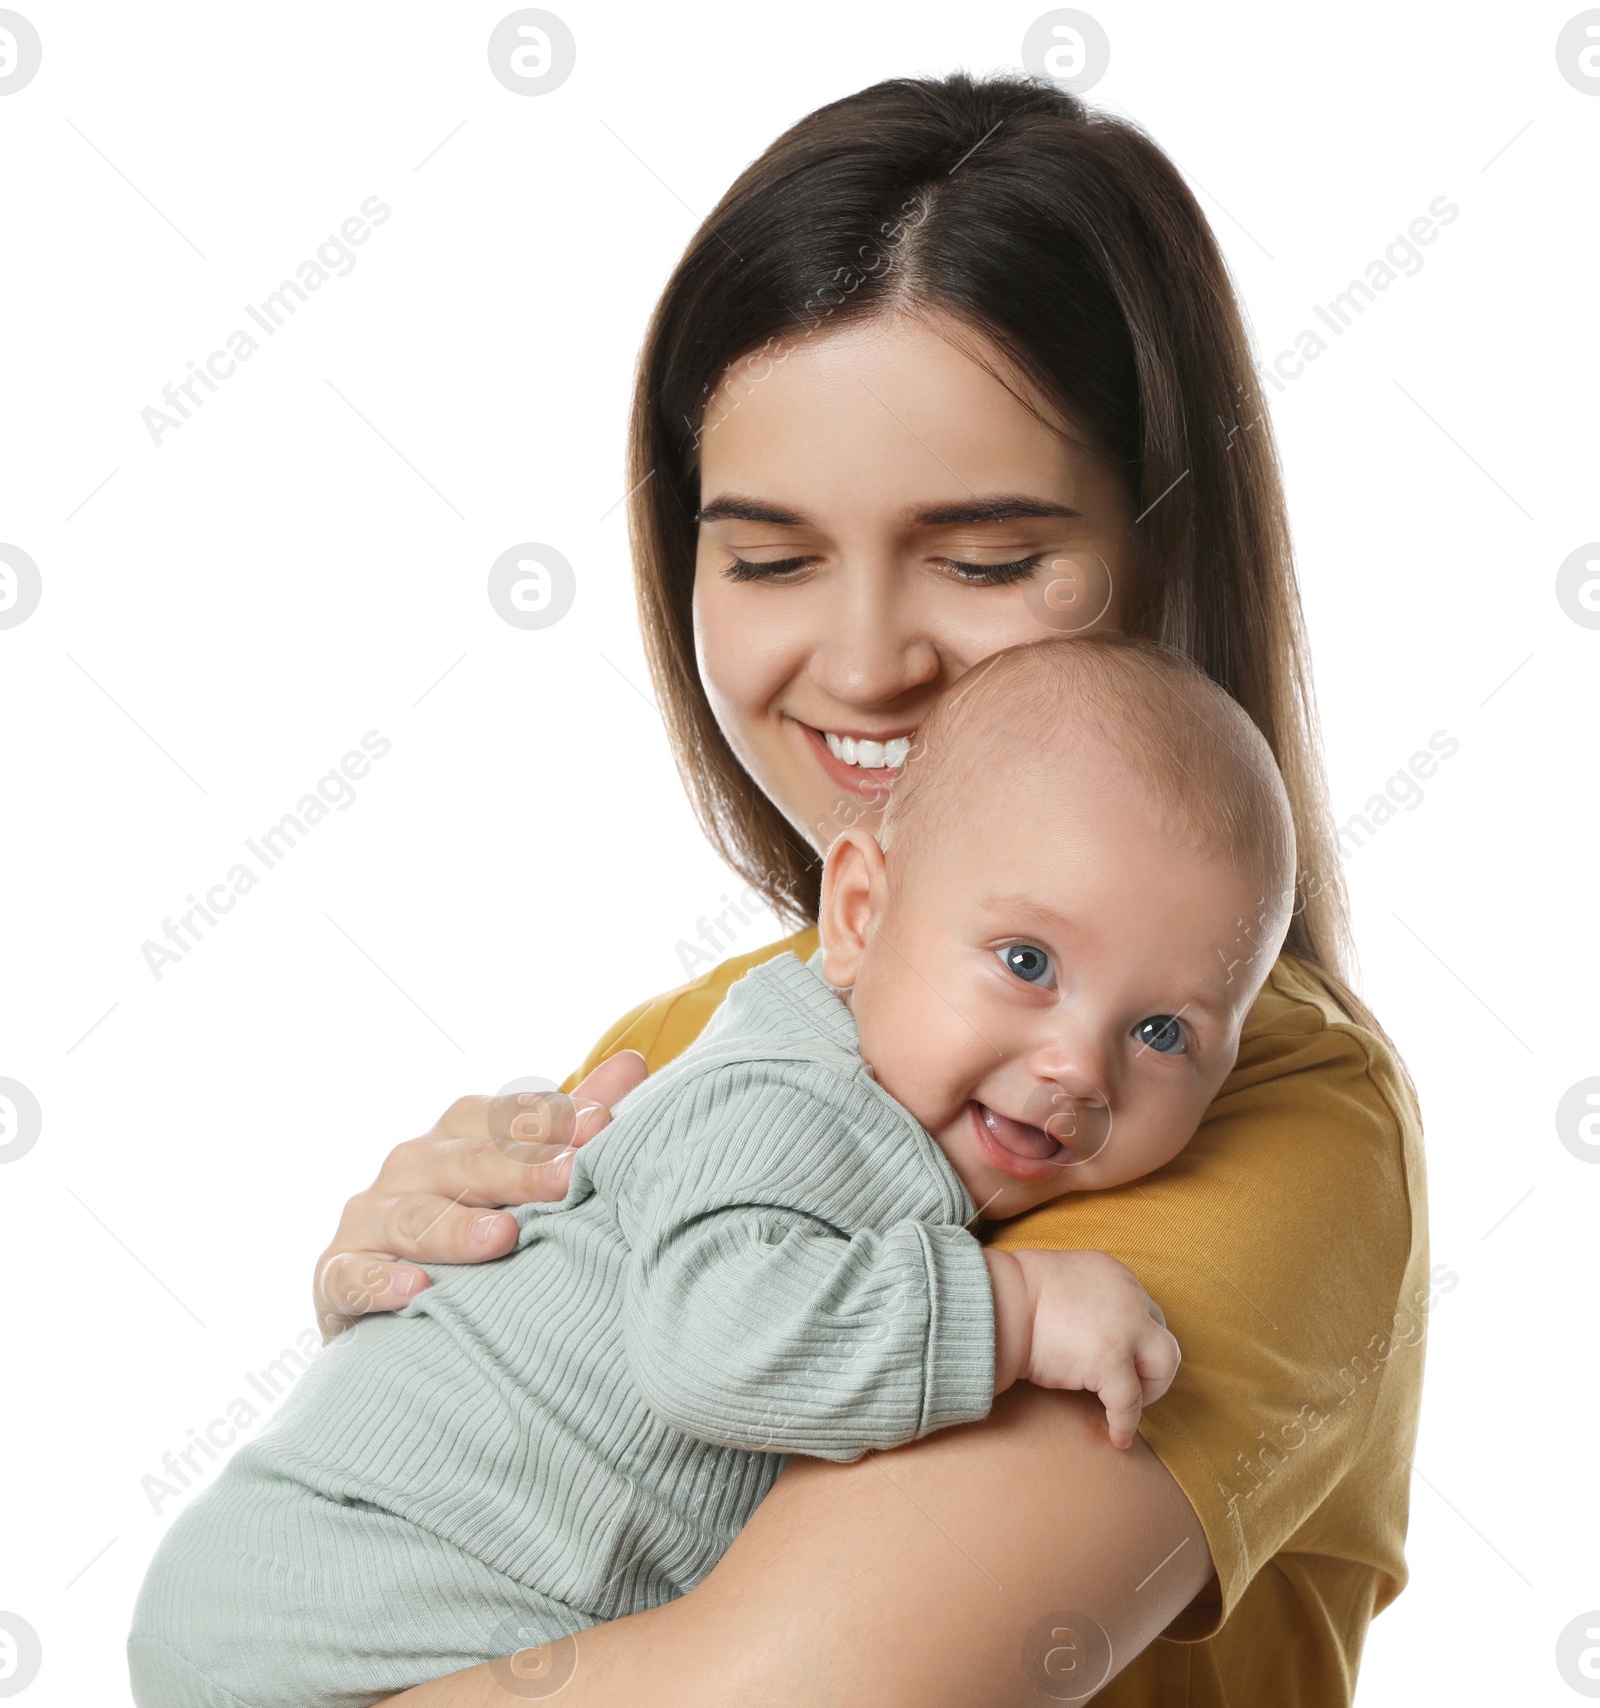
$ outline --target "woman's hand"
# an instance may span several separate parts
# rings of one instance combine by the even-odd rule
[[[451,1105],[428,1132],[395,1147],[371,1187],[349,1199],[334,1238],[317,1263],[313,1300],[326,1342],[364,1314],[398,1309],[432,1282],[416,1262],[474,1263],[501,1257],[515,1245],[519,1225],[501,1206],[559,1199],[567,1192],[574,1152],[610,1123],[610,1107],[648,1075],[644,1057],[626,1050],[600,1064],[568,1098],[557,1092],[462,1097]]]

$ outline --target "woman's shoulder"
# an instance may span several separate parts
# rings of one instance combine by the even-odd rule
[[[1310,966],[1287,954],[1277,960],[1245,1024],[1236,1063],[1177,1167],[1142,1183],[1159,1196],[1171,1175],[1182,1175],[1180,1198],[1246,1193],[1285,1232],[1335,1229],[1364,1248],[1368,1260],[1391,1281],[1414,1263],[1425,1229],[1426,1179],[1419,1109],[1404,1065],[1383,1032],[1353,1015]]]
[[[652,1074],[682,1053],[699,1035],[734,983],[751,969],[787,951],[806,961],[817,949],[817,930],[813,924],[790,936],[739,956],[732,957],[695,979],[635,1006],[607,1030],[561,1089],[569,1091],[600,1063],[623,1050],[635,1050],[644,1056]]]
[[[1282,1117],[1317,1118],[1359,1116],[1375,1142],[1403,1152],[1420,1143],[1420,1119],[1411,1085],[1395,1049],[1381,1033],[1353,1017],[1311,968],[1287,953],[1276,961],[1243,1027],[1237,1061],[1212,1108],[1213,1117],[1239,1105],[1270,1112]]]

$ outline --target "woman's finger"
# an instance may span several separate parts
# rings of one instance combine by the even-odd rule
[[[320,1262],[314,1292],[320,1322],[329,1338],[365,1314],[398,1309],[432,1282],[416,1262],[478,1263],[501,1257],[515,1246],[519,1231],[515,1218],[504,1210],[469,1206],[428,1194],[410,1194],[388,1199],[366,1194],[352,1200],[335,1246]],[[350,1250],[352,1225],[371,1231]]]
[[[386,1198],[372,1197],[368,1202],[363,1235],[357,1249],[378,1251],[403,1262],[476,1263],[500,1257],[515,1246],[518,1229],[516,1219],[503,1208],[467,1203],[428,1192]],[[553,1188],[548,1196],[561,1196]]]
[[[447,1109],[435,1131],[474,1144],[484,1136],[513,1161],[544,1162],[585,1144],[611,1122],[611,1108],[644,1080],[649,1070],[638,1050],[624,1050],[602,1062],[569,1096],[565,1091],[510,1091],[491,1098],[461,1098]],[[526,1196],[494,1200],[498,1202],[526,1202]]]
[[[431,1282],[418,1262],[474,1263],[501,1257],[515,1246],[519,1224],[502,1206],[558,1200],[568,1190],[575,1151],[609,1124],[611,1106],[642,1082],[649,1071],[642,1055],[632,1050],[618,1053],[591,1072],[570,1097],[558,1092],[465,1096],[452,1103],[428,1133],[400,1145],[389,1155],[373,1187],[349,1200],[335,1238],[319,1263],[313,1291],[319,1316],[329,1338],[365,1314],[398,1308]]]
[[[319,1269],[315,1291],[319,1317],[327,1338],[369,1312],[398,1309],[432,1282],[424,1271],[392,1260],[377,1252],[339,1252],[327,1258]]]
[[[648,1065],[642,1054],[631,1049],[618,1052],[597,1066],[575,1089],[573,1096],[580,1109],[578,1144],[585,1142],[609,1122],[611,1108],[649,1075]]]
[[[314,1286],[314,1300],[325,1337],[330,1338],[365,1314],[398,1309],[432,1282],[417,1262],[477,1263],[504,1256],[517,1243],[518,1223],[506,1210],[471,1206],[429,1194],[406,1194],[386,1199],[370,1192],[351,1200],[333,1245],[320,1261]]]
[[[350,1202],[340,1233],[353,1247],[384,1249],[384,1242],[371,1233],[371,1204],[379,1199],[409,1196],[441,1198],[469,1206],[492,1207],[555,1199],[565,1196],[573,1152],[571,1136],[564,1142],[543,1142],[516,1137],[516,1133],[545,1130],[539,1117],[517,1124],[528,1111],[513,1107],[499,1125],[502,1137],[447,1138],[431,1134],[402,1144],[392,1152],[373,1187]]]

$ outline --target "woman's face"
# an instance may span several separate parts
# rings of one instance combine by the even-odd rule
[[[910,739],[943,688],[993,651],[1057,633],[1121,628],[1129,610],[1132,519],[1116,476],[1042,421],[965,348],[999,367],[1001,358],[958,321],[896,317],[870,320],[790,343],[786,354],[736,368],[708,404],[700,446],[702,511],[693,596],[698,666],[716,718],[736,755],[770,798],[820,852],[851,824],[872,830]]]

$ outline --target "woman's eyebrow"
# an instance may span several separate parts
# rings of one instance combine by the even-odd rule
[[[1044,518],[1078,519],[1083,514],[1070,506],[1021,494],[999,494],[962,503],[930,506],[912,511],[907,518],[908,525],[927,527]],[[792,509],[738,494],[726,494],[700,507],[694,519],[700,524],[730,519],[757,522],[778,526],[809,526],[810,519]]]
[[[808,519],[798,512],[763,501],[737,494],[729,494],[718,497],[698,510],[694,518],[698,524],[726,520],[743,520],[782,526],[808,526]]]
[[[914,512],[909,519],[913,526],[932,526],[1005,521],[1034,518],[1079,518],[1083,513],[1069,506],[1020,494],[999,494],[984,498],[975,497],[971,502],[928,507]]]

